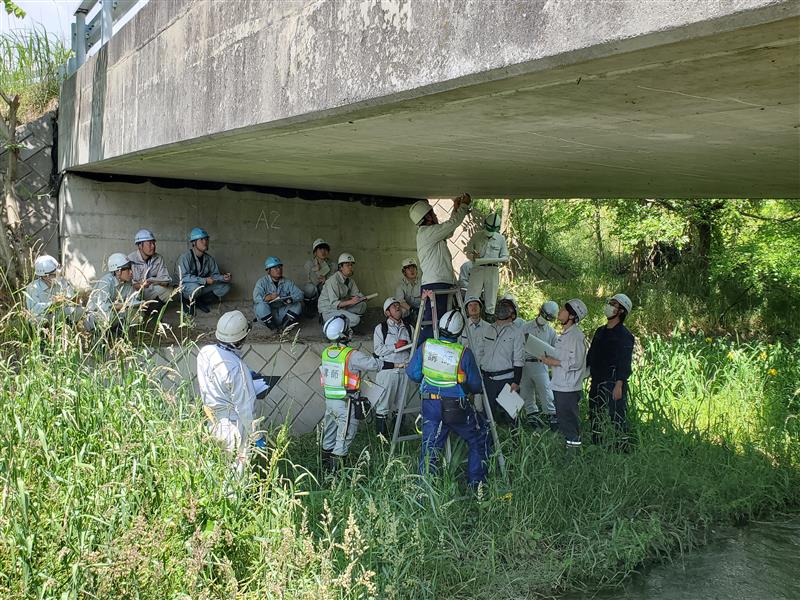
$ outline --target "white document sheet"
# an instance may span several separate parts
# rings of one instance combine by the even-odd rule
[[[263,379],[257,378],[259,379],[253,379],[253,385],[257,396],[266,391],[269,387],[267,382]]]
[[[554,347],[543,341],[533,335],[528,335],[525,345],[525,349],[530,353],[530,355],[537,358],[544,355],[552,357],[555,355],[555,351]]]
[[[385,392],[385,388],[367,379],[362,379],[362,386],[361,390],[369,400],[372,405],[375,405]]]
[[[510,384],[506,384],[501,391],[497,398],[498,403],[509,415],[512,419],[516,418],[519,411],[524,405],[524,401],[518,393],[511,390]]]

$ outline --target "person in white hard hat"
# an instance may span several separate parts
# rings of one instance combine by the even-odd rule
[[[358,428],[358,421],[365,417],[365,406],[360,397],[361,379],[365,372],[379,370],[384,366],[384,361],[366,354],[349,346],[352,332],[345,315],[334,315],[323,324],[323,333],[333,343],[323,351],[320,372],[326,407],[323,422],[322,453],[323,463],[327,469],[334,471],[340,466],[347,455]],[[400,366],[392,364],[389,368]]]
[[[548,367],[526,349],[525,354],[525,359],[520,386],[520,394],[525,402],[525,407],[528,424],[535,429],[548,425],[553,432],[557,430],[556,412]],[[519,323],[527,341],[528,336],[533,336],[552,346],[556,343],[557,333],[550,324],[554,321],[559,311],[557,303],[551,300],[543,303],[540,308],[537,317],[529,322],[519,318],[515,323]]]
[[[400,282],[395,291],[395,296],[400,304],[402,311],[402,316],[405,322],[412,323],[416,322],[421,300],[421,285],[418,270],[417,263],[414,258],[406,258],[401,262],[402,276]]]
[[[219,304],[230,291],[232,276],[229,272],[222,273],[214,257],[208,254],[210,236],[206,230],[200,227],[195,227],[189,232],[188,240],[191,248],[177,259],[176,266],[176,272],[183,301],[187,305],[191,313],[196,308],[206,313],[210,312],[209,304],[214,303]]]
[[[138,249],[128,255],[133,271],[133,278],[132,283],[135,290],[140,291],[141,298],[146,301],[156,303],[155,309],[159,309],[170,300],[173,290],[171,277],[162,256],[156,252],[156,240],[154,234],[149,229],[141,229],[134,235],[134,242]]]
[[[507,384],[512,391],[519,393],[524,363],[524,335],[521,329],[514,325],[518,310],[516,300],[510,295],[505,295],[498,301],[495,321],[486,337],[484,357],[481,366],[484,385],[494,416],[498,422],[516,423],[516,416],[512,418],[497,402],[497,398]]]
[[[253,293],[254,310],[257,320],[273,331],[279,331],[298,323],[302,312],[303,292],[289,279],[283,277],[283,264],[280,258],[271,256],[266,259],[264,266],[267,274],[256,282]]]
[[[375,327],[373,337],[373,352],[375,356],[384,362],[384,367],[377,373],[375,383],[385,390],[374,406],[375,412],[375,426],[376,434],[388,437],[387,419],[390,413],[397,409],[399,398],[406,396],[408,379],[403,369],[410,359],[410,347],[413,336],[410,326],[402,321],[402,311],[400,301],[393,297],[385,299],[383,307],[386,320]],[[400,366],[389,368],[388,364]]]
[[[613,447],[624,452],[629,451],[629,429],[627,419],[627,403],[628,381],[631,374],[635,338],[623,324],[633,307],[632,301],[627,295],[620,293],[610,298],[603,309],[608,323],[595,331],[587,356],[587,364],[589,368],[591,379],[589,394],[589,412],[593,443],[598,444],[605,442],[605,435],[611,423],[615,434]]]
[[[483,229],[474,234],[465,248],[466,255],[474,263],[470,273],[466,296],[480,296],[483,292],[484,306],[487,321],[493,322],[496,300],[499,284],[499,268],[502,263],[508,261],[509,253],[505,238],[500,232],[502,218],[497,212],[486,217]],[[482,262],[496,260],[485,264],[477,264],[478,259]]]
[[[325,323],[336,315],[342,315],[347,319],[349,328],[356,327],[367,310],[366,299],[361,293],[353,278],[355,259],[351,253],[342,253],[338,258],[338,267],[336,273],[327,279],[322,289],[318,302],[318,309]]]
[[[254,387],[252,373],[240,356],[242,345],[250,330],[250,325],[247,319],[239,310],[224,313],[218,320],[215,335],[217,342],[203,347],[197,355],[197,381],[210,433],[233,460],[233,466],[237,473],[242,474],[249,455],[249,444],[252,427],[256,392]]]
[[[417,254],[422,272],[421,291],[443,290],[453,288],[455,284],[451,253],[448,247],[448,240],[462,223],[470,210],[471,197],[466,193],[454,199],[454,207],[450,217],[446,222],[440,223],[431,205],[426,201],[418,201],[410,207],[409,214],[411,221],[418,227],[416,239]],[[448,308],[448,296],[440,295],[436,299],[438,315],[442,315]],[[420,334],[420,342],[433,336],[432,325],[425,325]],[[430,321],[432,316],[431,303],[426,302],[423,320]]]
[[[41,323],[57,316],[62,316],[73,322],[79,320],[82,314],[82,308],[75,303],[75,291],[68,281],[59,275],[60,266],[57,260],[49,255],[43,255],[34,260],[34,280],[26,286],[24,293],[26,301],[26,307],[31,316],[33,321]]]
[[[327,279],[333,275],[337,270],[335,265],[329,257],[330,247],[328,243],[322,238],[317,238],[312,245],[312,256],[304,265],[306,277],[303,287],[306,308],[316,307],[316,301]]]
[[[486,349],[487,338],[494,337],[494,327],[482,318],[483,305],[480,298],[467,296],[464,301],[467,320],[459,341],[463,345],[470,348],[475,356],[478,366],[482,368]]]
[[[564,437],[568,448],[581,448],[580,427],[580,414],[579,407],[581,398],[586,361],[585,336],[578,323],[588,315],[588,309],[580,299],[571,299],[559,311],[557,318],[562,327],[561,334],[557,336],[554,346],[554,357],[540,356],[539,360],[552,368],[551,387],[553,391],[559,430]]]
[[[467,291],[469,286],[469,282],[473,265],[473,261],[467,260],[460,266],[457,284],[461,291],[463,297],[468,297]]]
[[[438,327],[439,339],[429,338],[417,348],[406,370],[408,377],[421,385],[422,444],[419,467],[420,474],[435,474],[440,454],[451,430],[463,439],[468,446],[467,473],[469,487],[475,489],[486,480],[488,459],[492,444],[486,419],[476,411],[468,399],[469,393],[478,394],[482,391],[480,371],[471,350],[457,342],[464,328],[464,316],[456,310],[450,310],[440,317]]]
[[[132,266],[130,260],[122,253],[113,253],[107,259],[107,272],[94,284],[87,303],[86,328],[92,331],[97,327],[119,333],[127,326],[132,324],[134,314],[141,304],[131,283],[132,277]]]

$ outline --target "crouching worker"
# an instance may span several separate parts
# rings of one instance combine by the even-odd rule
[[[25,289],[26,307],[33,320],[38,323],[43,323],[56,318],[65,318],[72,322],[80,321],[83,309],[75,303],[76,295],[73,288],[63,277],[59,276],[60,265],[56,259],[49,255],[43,255],[34,260],[34,270],[35,278]]]
[[[203,312],[208,313],[212,304],[219,304],[231,288],[230,284],[232,277],[230,273],[221,273],[217,262],[208,252],[210,242],[208,232],[200,227],[193,227],[189,235],[189,241],[191,248],[177,259],[176,270],[183,301],[192,315],[196,307]]]
[[[128,326],[134,324],[134,318],[142,303],[134,289],[131,282],[133,277],[131,261],[123,253],[114,253],[109,256],[107,263],[108,272],[94,284],[87,303],[86,329],[92,331],[97,328],[109,330],[113,333],[122,333]]]
[[[217,343],[204,346],[199,352],[197,358],[197,373],[198,385],[210,433],[233,460],[232,466],[237,474],[242,474],[248,459],[249,439],[252,432],[253,413],[256,396],[252,373],[240,357],[241,347],[250,330],[250,325],[246,317],[238,310],[224,313],[219,319],[216,328]]]
[[[303,292],[289,279],[283,277],[283,263],[278,257],[272,256],[266,259],[265,264],[267,275],[257,280],[253,293],[254,311],[258,320],[268,328],[274,331],[280,331],[299,322],[302,309]]]
[[[348,324],[347,318],[342,315],[335,315],[325,322],[323,330],[327,338],[334,343],[326,348],[322,353],[321,382],[324,392],[326,408],[323,423],[322,455],[324,465],[328,470],[335,471],[347,455],[358,428],[358,421],[364,419],[369,409],[360,396],[360,387],[363,374],[367,371],[376,371],[383,368],[384,362],[349,346],[352,331]]]
[[[491,443],[486,422],[474,409],[466,396],[470,393],[479,393],[481,389],[480,371],[471,350],[456,342],[464,328],[464,318],[458,311],[452,310],[447,312],[440,318],[438,339],[428,339],[416,350],[406,371],[410,379],[421,384],[422,406],[422,445],[419,469],[421,474],[435,473],[439,455],[444,447],[451,430],[465,440],[468,447],[468,484],[473,489],[486,480],[486,470]]]

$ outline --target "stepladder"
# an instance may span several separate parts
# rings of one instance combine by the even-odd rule
[[[420,343],[421,334],[424,327],[431,326],[433,331],[433,337],[439,338],[439,317],[436,300],[437,296],[448,296],[448,309],[457,308],[464,317],[465,322],[467,318],[463,299],[459,288],[454,287],[440,290],[427,290],[423,294],[414,330],[410,356],[413,357]],[[421,441],[422,433],[401,434],[401,428],[404,417],[411,414],[419,414],[419,404],[414,400],[421,399],[418,388],[416,394],[412,396],[408,395],[398,399],[397,416],[394,426],[390,449],[390,454],[394,452],[396,445],[402,442],[417,440]],[[507,474],[505,458],[500,445],[496,425],[484,383],[481,376],[481,398],[480,403],[483,409],[483,414],[492,437],[495,458],[504,478]],[[472,331],[469,327],[465,327],[468,348],[476,346]],[[453,457],[449,435],[445,447],[445,460],[449,463]],[[424,320],[426,305],[429,301],[431,308],[431,320]]]

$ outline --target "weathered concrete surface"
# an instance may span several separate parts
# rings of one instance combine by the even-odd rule
[[[221,268],[234,274],[230,299],[250,299],[256,280],[264,275],[263,265],[267,256],[276,255],[284,261],[286,277],[302,283],[304,262],[311,256],[311,245],[316,238],[323,237],[330,243],[334,260],[342,252],[351,252],[357,260],[355,278],[363,293],[379,293],[381,299],[393,293],[401,274],[401,260],[416,253],[414,228],[408,217],[407,205],[394,208],[367,206],[356,202],[290,199],[253,192],[160,188],[150,183],[139,184],[99,182],[68,173],[62,185],[59,200],[61,211],[61,246],[66,276],[79,287],[86,287],[103,274],[107,258],[113,252],[133,252],[133,235],[140,228],[151,228],[157,237],[159,253],[163,255],[173,277],[177,257],[188,249],[187,234],[194,225],[206,228],[211,236],[210,252],[217,260]],[[376,299],[369,304],[378,307],[383,300]]]
[[[540,197],[711,196],[800,196],[798,125],[800,5],[796,0],[728,0],[724,2],[536,0],[494,2],[487,0],[237,2],[235,11],[229,3],[182,0],[152,1],[63,87],[60,117],[60,168],[392,195],[446,197],[465,189],[482,196]]]

